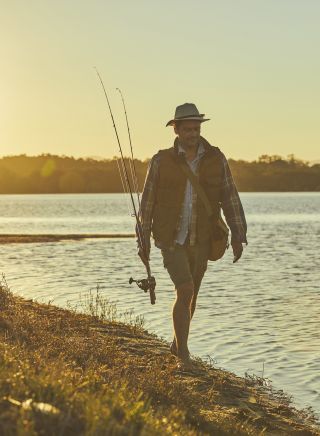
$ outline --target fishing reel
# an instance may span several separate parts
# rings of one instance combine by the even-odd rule
[[[150,292],[150,296],[151,304],[155,304],[156,299],[154,289],[155,291],[156,284],[155,277],[151,276],[145,279],[137,280],[136,280],[131,277],[130,276],[129,283],[129,284],[136,283],[138,287],[144,291],[146,294],[149,290]]]

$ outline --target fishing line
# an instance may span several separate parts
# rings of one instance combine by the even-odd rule
[[[121,157],[122,166],[123,174],[124,174],[125,186],[128,187],[128,193],[130,194],[135,217],[137,218],[138,217],[135,204],[132,193],[132,190],[130,182],[128,175],[128,172],[126,167],[124,158],[120,141],[118,133],[114,119],[111,107],[105,87],[101,77],[96,67],[94,67],[101,83],[107,102],[112,121],[118,144]],[[140,233],[139,237],[141,242],[143,242],[143,238],[140,236],[142,236]]]
[[[117,157],[116,161],[118,169],[120,176],[121,181],[123,190],[125,194],[128,194],[127,187],[126,189],[126,184],[124,176],[122,173],[123,169],[122,171],[120,164],[119,165],[119,160]],[[126,195],[125,195],[128,212],[129,215],[132,216],[131,203],[130,205],[129,197]]]
[[[141,206],[140,204],[140,200],[139,191],[138,180],[135,163],[134,160],[132,143],[130,130],[127,113],[126,107],[124,99],[122,92],[120,88],[116,88],[116,89],[119,93],[121,97],[125,115],[130,146],[131,152],[131,160],[129,160],[129,163],[130,169],[135,191],[138,199],[139,211]]]

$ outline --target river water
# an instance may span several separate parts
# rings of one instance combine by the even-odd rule
[[[199,295],[197,309],[192,323],[189,343],[191,352],[201,357],[211,356],[218,366],[242,376],[247,372],[270,379],[274,387],[292,395],[295,404],[300,407],[311,407],[320,414],[320,193],[242,193],[241,197],[248,221],[248,244],[241,260],[233,265],[230,250],[219,262],[210,262]],[[157,281],[157,303],[152,307],[147,295],[137,288],[128,284],[128,277],[144,278],[145,272],[137,256],[135,239],[119,239],[92,239],[51,243],[17,244],[0,245],[0,272],[4,273],[10,288],[15,292],[26,297],[62,306],[77,305],[80,296],[99,286],[102,294],[117,304],[119,312],[133,308],[136,315],[144,315],[146,329],[168,340],[172,338],[171,309],[174,299],[173,287],[163,267],[160,252],[154,247],[151,253],[151,267]],[[0,195],[0,233],[134,233],[134,219],[130,216],[125,194]]]

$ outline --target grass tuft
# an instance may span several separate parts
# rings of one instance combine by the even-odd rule
[[[106,321],[111,323],[120,322],[130,326],[135,330],[138,331],[143,329],[145,324],[144,316],[135,314],[133,309],[128,309],[119,313],[116,303],[112,301],[101,293],[101,289],[98,284],[94,290],[90,289],[89,293],[80,294],[79,302],[74,305],[68,302],[68,309],[77,313],[83,313],[88,315],[99,321],[104,322]]]

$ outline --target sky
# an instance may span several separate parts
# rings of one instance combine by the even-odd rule
[[[122,90],[126,103],[135,157],[142,159],[149,158],[160,149],[170,147],[174,138],[173,127],[165,127],[166,122],[173,118],[176,106],[191,101],[211,120],[202,125],[202,135],[211,143],[219,147],[229,158],[252,160],[263,154],[287,156],[292,153],[298,157],[312,162],[320,160],[320,131],[319,126],[320,78],[320,0],[203,0],[199,2],[187,0],[89,0],[0,0],[0,156],[21,154],[34,155],[46,153],[79,157],[96,157],[109,158],[120,154],[105,98],[94,67],[98,69],[103,79],[110,100],[124,153],[129,154],[127,130],[118,87]]]

